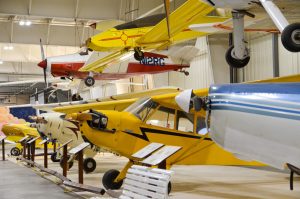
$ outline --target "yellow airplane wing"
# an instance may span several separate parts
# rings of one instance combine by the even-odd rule
[[[170,36],[171,38],[175,36],[179,33],[188,28],[189,25],[197,23],[197,24],[202,23],[208,23],[223,22],[229,18],[223,17],[210,17],[205,15],[210,13],[215,8],[208,4],[197,0],[189,0],[181,6],[172,13],[170,14],[169,19],[169,24]],[[148,32],[143,36],[136,41],[139,45],[143,45],[159,43],[169,42],[170,38],[169,37],[167,25],[167,21],[168,20],[164,19],[155,26]]]
[[[91,109],[102,110],[116,110],[121,111],[136,101],[138,98],[154,96],[155,95],[159,95],[167,93],[177,93],[181,90],[180,89],[175,87],[173,88],[161,88],[143,91],[139,92],[129,93],[111,96],[107,98],[102,98],[96,99],[97,102],[85,104],[72,105],[68,106],[58,107],[53,109],[54,111],[58,112],[67,113],[65,114],[80,112]]]
[[[288,82],[300,82],[300,74],[296,74],[298,75],[293,75],[281,77],[273,78],[264,80],[260,80],[249,82],[246,83],[278,83],[283,82],[281,83]]]
[[[2,129],[3,133],[7,136],[14,136],[23,137],[27,136],[34,137],[38,137],[39,135],[38,131],[36,129],[29,126],[29,123],[24,123],[26,124],[7,124],[3,125]],[[19,140],[15,140],[13,141],[17,141]]]
[[[112,64],[120,62],[130,58],[130,56],[134,53],[131,51],[129,51],[125,49],[122,49],[124,50],[113,52],[115,53],[110,54],[91,63],[86,65],[79,69],[79,71],[89,71],[93,72],[102,73],[106,67],[107,67]]]
[[[138,98],[134,98],[132,99],[119,100],[113,101],[101,102],[85,104],[77,105],[62,107],[55,108],[53,109],[54,111],[68,114],[73,113],[82,112],[90,109],[97,110],[116,110],[121,111],[123,110],[136,101],[137,101]]]

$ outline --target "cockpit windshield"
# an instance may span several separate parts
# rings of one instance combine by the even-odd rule
[[[134,103],[124,110],[125,112],[129,112],[133,114],[137,117],[143,121],[145,120],[152,111],[153,110],[159,105],[150,98],[142,98]]]

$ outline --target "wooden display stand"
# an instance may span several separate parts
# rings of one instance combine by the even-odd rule
[[[70,140],[68,141],[60,146],[60,147],[57,148],[57,151],[61,149],[62,147],[63,149],[63,158],[62,156],[63,160],[63,176],[66,177],[67,177],[68,164],[67,166],[68,158],[67,159],[68,154],[67,152],[68,146],[68,144],[72,142],[74,140]]]
[[[0,140],[2,143],[2,160],[5,161],[5,142],[6,136],[0,136]]]
[[[26,142],[29,137],[27,136],[24,137],[17,142],[20,143],[22,145],[23,149],[23,158],[26,158]]]
[[[40,145],[44,145],[44,168],[48,168],[48,140],[47,139],[43,140],[43,141],[38,144]]]
[[[78,159],[78,182],[81,184],[83,184],[83,150],[89,146],[90,146],[90,144],[86,142],[83,143],[74,148],[69,151],[70,154],[73,155],[77,155]]]
[[[33,138],[27,142],[28,146],[28,159],[34,162],[35,156],[35,148],[36,140],[40,138],[40,136]]]

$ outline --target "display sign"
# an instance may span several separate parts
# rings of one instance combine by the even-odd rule
[[[160,149],[144,160],[141,162],[143,163],[154,166],[160,164],[161,162],[169,157],[175,153],[183,147],[175,146],[164,146],[164,147]]]
[[[133,154],[132,157],[138,158],[140,159],[144,158],[150,154],[163,146],[164,146],[164,144],[158,143],[152,143],[150,144]]]
[[[90,146],[90,143],[85,142],[77,146],[69,151],[70,154],[76,154],[80,151],[83,150],[89,146]]]

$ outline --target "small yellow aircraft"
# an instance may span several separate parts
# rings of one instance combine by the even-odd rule
[[[248,162],[237,159],[234,155],[224,150],[214,143],[207,133],[206,126],[206,113],[203,109],[199,112],[196,112],[192,109],[189,113],[183,112],[176,102],[175,99],[179,92],[169,94],[159,95],[140,99],[134,103],[122,112],[117,111],[107,110],[107,106],[120,106],[127,103],[128,105],[128,100],[122,100],[110,102],[103,102],[98,103],[97,110],[91,110],[88,112],[68,114],[67,118],[79,121],[80,130],[85,138],[90,142],[95,145],[128,158],[128,162],[121,172],[114,170],[110,170],[105,173],[102,179],[102,183],[106,189],[116,189],[120,188],[127,171],[133,164],[141,164],[143,160],[135,156],[136,153],[146,148],[153,143],[159,143],[166,146],[178,146],[181,148],[166,159],[163,168],[168,169],[174,164],[189,165],[262,165],[256,162]],[[260,81],[254,83],[267,82],[278,82],[299,81],[299,76],[292,76],[283,78]],[[198,96],[208,96],[208,89],[201,89],[192,91]],[[72,113],[72,107],[61,107],[53,110],[65,113]],[[73,111],[78,111],[78,105]]]
[[[36,128],[32,127],[30,123],[26,123],[24,124],[4,124],[2,128],[2,132],[8,137],[6,139],[8,140],[16,143],[16,146],[11,149],[10,154],[13,156],[19,156],[21,153],[23,149],[23,147],[18,141],[27,136],[30,137],[34,138],[35,137],[39,137],[40,135],[37,130]],[[42,140],[42,138],[38,138],[36,142],[36,148],[43,148],[44,145],[39,145],[39,144]],[[54,147],[49,142],[48,147],[50,148]]]
[[[169,15],[167,14],[159,14],[139,19],[123,24],[118,25],[108,30],[98,34],[88,39],[86,45],[88,49],[98,51],[112,51],[112,54],[84,66],[79,71],[87,71],[100,73],[113,62],[124,60],[132,55],[134,50],[134,56],[136,60],[141,61],[144,57],[143,50],[147,51],[152,50],[161,50],[166,48],[171,45],[188,40],[207,35],[209,33],[193,31],[187,27],[192,24],[201,24],[206,23],[210,24],[214,23],[223,22],[229,18],[225,17],[208,16],[214,9],[214,7],[198,0],[189,0]]]
[[[226,152],[218,146],[208,137],[201,136],[201,130],[205,129],[205,112],[189,113],[183,112],[177,105],[174,99],[179,92],[175,93],[142,98],[134,103],[122,112],[110,110],[98,110],[100,111],[90,110],[89,112],[68,114],[67,118],[79,121],[80,130],[85,138],[94,145],[126,157],[130,160],[121,172],[114,170],[110,170],[105,173],[102,179],[102,183],[106,189],[119,189],[121,186],[127,171],[133,164],[140,164],[141,159],[134,157],[134,154],[148,146],[152,143],[160,143],[164,145],[175,146],[179,146],[182,148],[173,155],[166,159],[166,165],[162,168],[169,169],[173,164],[190,165],[259,165],[255,162],[247,162],[239,160],[230,153]],[[119,106],[123,103],[128,105],[128,100],[119,100],[121,101],[110,102],[110,106],[115,104]],[[98,103],[98,109],[106,109],[107,103]],[[64,112],[64,108],[58,108],[54,111]],[[208,91],[206,89],[201,91],[205,95]],[[65,110],[70,113],[70,107]]]

